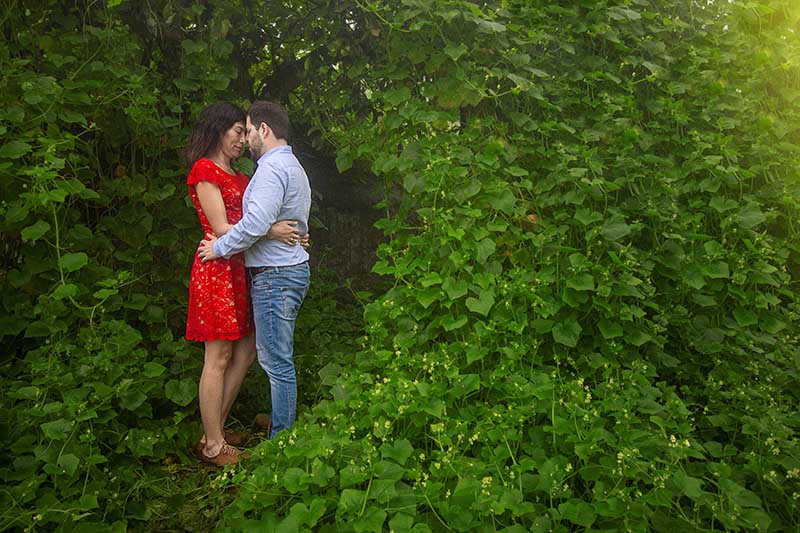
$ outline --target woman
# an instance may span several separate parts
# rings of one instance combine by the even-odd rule
[[[199,401],[204,434],[196,448],[197,454],[202,461],[218,466],[239,462],[242,452],[233,445],[241,443],[241,435],[224,431],[224,424],[246,374],[255,359],[254,331],[243,254],[238,254],[228,259],[219,259],[204,263],[196,256],[192,267],[186,335],[187,340],[205,342],[205,359],[199,386]],[[233,167],[233,162],[244,150],[246,113],[228,102],[219,102],[209,106],[202,111],[189,139],[186,156],[191,168],[187,181],[190,195],[205,233],[223,234],[242,218],[242,197],[249,179]],[[288,243],[299,236],[291,221],[280,221],[271,227],[267,236]]]

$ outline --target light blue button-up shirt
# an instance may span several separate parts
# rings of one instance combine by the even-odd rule
[[[309,255],[299,244],[288,245],[275,240],[261,239],[267,233],[271,225],[280,220],[296,220],[298,232],[302,235],[307,233],[311,199],[310,185],[306,173],[289,146],[279,146],[268,151],[259,158],[256,170],[243,195],[243,218],[215,242],[214,251],[216,255],[227,258],[236,253],[245,251],[245,262],[247,267],[266,266],[291,266],[308,261]]]

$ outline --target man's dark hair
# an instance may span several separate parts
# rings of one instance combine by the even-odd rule
[[[253,126],[257,129],[262,122],[267,124],[273,132],[276,138],[289,141],[289,118],[287,113],[283,107],[276,103],[265,101],[254,101],[247,113]]]
[[[238,122],[245,122],[246,116],[242,109],[226,101],[221,101],[210,105],[203,109],[191,133],[184,152],[185,159],[190,167],[199,159],[210,155],[217,149],[224,133]]]

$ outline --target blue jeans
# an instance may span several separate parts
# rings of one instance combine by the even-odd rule
[[[252,276],[250,293],[253,308],[256,333],[256,342],[258,361],[269,377],[272,409],[271,414],[272,427],[270,437],[272,438],[280,431],[288,428],[295,422],[297,391],[295,369],[293,359],[293,338],[296,318],[308,290],[310,282],[310,269],[307,262],[298,265],[283,267],[270,267]]]

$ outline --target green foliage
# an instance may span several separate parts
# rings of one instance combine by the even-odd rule
[[[385,179],[387,217],[379,223],[391,240],[380,247],[375,272],[392,277],[396,285],[364,310],[368,334],[365,349],[350,362],[319,373],[330,392],[296,428],[257,448],[255,458],[230,481],[241,490],[224,518],[228,530],[419,531],[620,529],[670,531],[678,529],[791,530],[800,525],[798,424],[797,247],[798,90],[796,6],[782,1],[693,5],[682,2],[584,2],[568,8],[547,3],[505,2],[501,8],[462,2],[406,2],[363,4],[351,18],[360,22],[371,50],[353,58],[350,67],[363,75],[358,106],[371,106],[371,114],[352,113],[321,127],[338,150],[339,170],[368,167]]]
[[[80,328],[74,341],[58,340],[31,351],[14,366],[21,368],[4,386],[3,431],[7,462],[0,472],[6,488],[3,494],[3,528],[33,524],[41,526],[79,520],[111,522],[142,519],[145,509],[129,493],[146,473],[148,463],[166,460],[168,455],[189,447],[184,419],[193,411],[180,410],[175,404],[184,406],[196,397],[196,380],[186,378],[187,371],[197,372],[197,356],[188,350],[183,341],[177,342],[166,333],[155,351],[145,350],[141,333],[119,320],[105,320],[94,326]]]
[[[110,2],[63,6],[43,0],[4,16],[0,104],[0,222],[3,234],[2,307],[3,459],[0,528],[213,528],[224,508],[223,531],[347,531],[794,530],[800,526],[798,275],[797,241],[800,95],[798,8],[789,0],[702,2],[630,0],[567,2],[323,2],[273,6],[269,23],[247,3]],[[184,192],[176,150],[192,116],[227,90],[282,97],[323,144],[336,147],[336,166],[353,175],[371,171],[385,181],[385,234],[375,267],[393,286],[364,308],[365,328],[334,300],[335,286],[316,277],[297,329],[303,415],[295,428],[255,448],[252,459],[218,476],[188,469],[185,454],[197,436],[190,428],[199,350],[181,341],[188,266],[199,233]],[[249,382],[241,402],[259,411],[266,402],[265,387]]]
[[[188,271],[195,241],[201,237],[194,213],[186,204],[183,167],[176,154],[188,131],[184,119],[221,93],[233,73],[225,64],[230,48],[214,41],[221,36],[210,30],[206,52],[185,51],[180,75],[163,76],[155,67],[153,45],[106,8],[42,1],[5,11],[1,24],[4,37],[0,61],[4,73],[0,86],[0,227],[3,250],[0,332],[5,348],[0,365],[3,457],[0,529],[72,528],[78,523],[111,524],[117,529],[154,517],[165,478],[178,484],[185,474],[164,468],[185,461],[198,431],[194,415],[201,351],[182,340]],[[176,84],[199,69],[211,85],[180,89]]]

